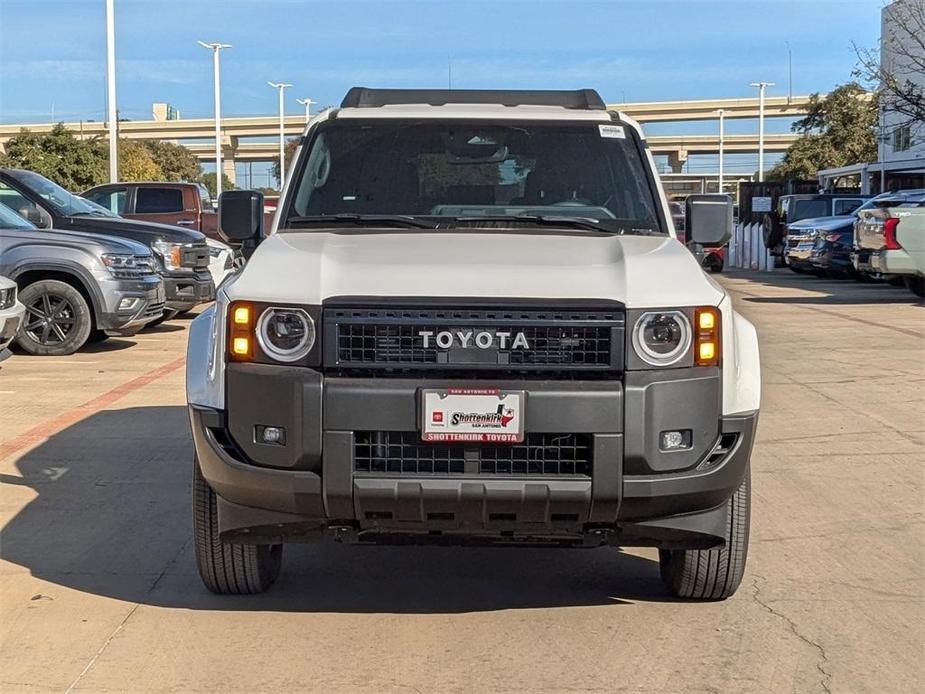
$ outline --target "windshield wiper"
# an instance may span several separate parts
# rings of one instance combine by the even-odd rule
[[[391,225],[414,228],[434,229],[435,225],[429,222],[407,215],[358,214],[354,213],[340,213],[332,215],[314,215],[289,217],[286,221],[286,226],[302,224],[353,224],[361,226],[366,225]]]
[[[564,226],[590,230],[612,234],[620,233],[606,226],[594,218],[581,217],[544,215],[519,214],[521,215],[493,215],[481,216],[477,215],[454,217],[448,218],[454,222],[503,222],[507,221],[518,222],[547,226]]]

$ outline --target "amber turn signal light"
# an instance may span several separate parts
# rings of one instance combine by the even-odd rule
[[[227,335],[228,353],[230,361],[253,361],[254,353],[253,341],[254,331],[254,315],[253,306],[247,302],[234,302],[229,306],[228,317],[229,315]]]
[[[700,307],[695,310],[695,364],[699,366],[714,366],[720,363],[721,344],[720,315],[718,309],[711,307]]]

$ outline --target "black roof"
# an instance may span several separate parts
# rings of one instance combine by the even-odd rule
[[[461,89],[457,90],[443,89],[432,90],[420,89],[373,89],[362,87],[353,87],[348,91],[340,106],[344,108],[372,108],[390,105],[423,104],[435,106],[449,104],[485,104],[509,106],[529,105],[552,106],[585,110],[605,110],[606,106],[598,93],[592,89],[568,90],[475,90]]]

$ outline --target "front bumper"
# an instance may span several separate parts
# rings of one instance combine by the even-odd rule
[[[99,282],[104,299],[104,305],[96,318],[96,327],[110,335],[130,335],[136,332],[163,313],[165,302],[165,292],[163,283],[159,275],[152,275],[141,279],[131,280],[106,279]]]
[[[166,297],[166,308],[173,310],[187,310],[196,305],[214,300],[215,296],[215,285],[208,269],[189,272],[164,274],[163,279]]]
[[[364,469],[357,464],[358,441],[369,432],[417,432],[419,389],[452,385],[442,380],[329,378],[305,368],[231,364],[227,374],[228,411],[190,406],[190,419],[201,473],[218,495],[219,526],[224,538],[240,542],[269,542],[300,539],[329,532],[346,539],[393,541],[398,537],[420,541],[538,542],[693,547],[715,546],[726,539],[726,503],[746,475],[758,413],[720,418],[721,377],[716,368],[634,373],[622,381],[509,381],[490,384],[501,388],[527,390],[527,434],[555,436],[557,431],[582,435],[588,443],[591,460],[588,474],[499,474],[478,468],[479,445],[466,447],[467,467],[455,474],[397,472],[394,468]],[[666,453],[659,451],[659,432],[678,428],[692,431],[691,449]],[[255,443],[255,426],[285,426],[285,446]],[[467,380],[467,387],[489,385]]]
[[[22,323],[25,313],[25,306],[17,300],[13,305],[0,311],[0,362],[10,355],[7,349],[16,336]]]

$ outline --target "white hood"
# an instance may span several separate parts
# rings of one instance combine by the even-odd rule
[[[662,236],[605,236],[574,234],[499,232],[429,232],[385,230],[353,230],[343,233],[287,231],[270,235],[249,260],[243,272],[225,285],[229,299],[315,304],[334,296],[506,297],[564,299],[609,299],[622,301],[628,308],[718,305],[724,296],[723,289],[702,271],[693,255],[674,238]]]

